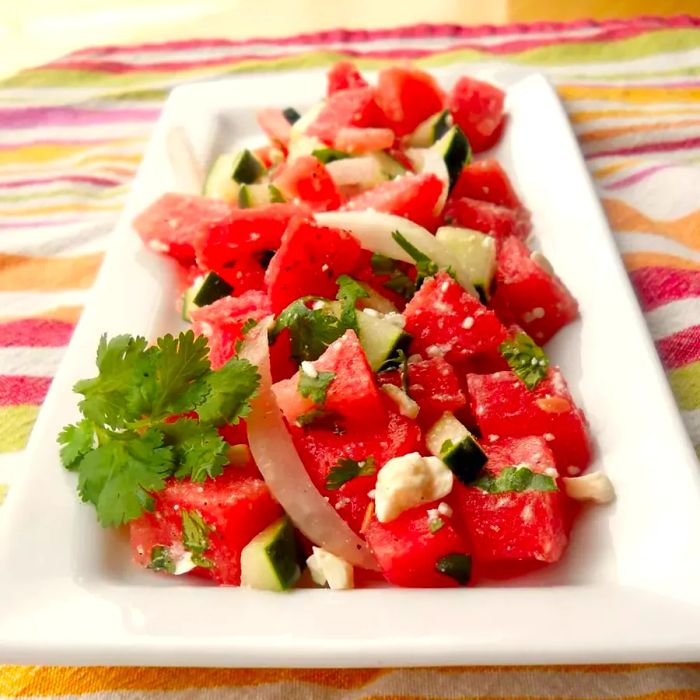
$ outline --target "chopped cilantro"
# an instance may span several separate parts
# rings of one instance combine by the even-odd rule
[[[444,556],[438,560],[435,567],[437,571],[452,578],[461,585],[466,585],[469,581],[471,577],[472,562],[470,556],[459,553],[455,553]]]
[[[532,390],[546,377],[549,361],[543,349],[539,346],[524,332],[520,332],[511,340],[507,340],[500,344],[499,350],[513,371],[528,389]]]
[[[327,392],[330,385],[336,376],[334,372],[330,371],[321,371],[316,373],[316,376],[307,375],[303,370],[299,372],[298,392],[305,398],[309,398],[318,406],[322,406],[325,404]]]
[[[341,275],[337,280],[339,287],[336,297],[341,303],[341,309],[340,320],[346,329],[352,329],[358,332],[358,328],[355,307],[357,300],[361,298],[366,298],[370,296],[365,288],[352,278],[347,275]]]
[[[359,476],[368,476],[376,473],[376,469],[373,456],[370,456],[364,460],[359,461],[349,458],[340,458],[337,463],[331,470],[326,479],[326,488],[330,490],[337,490],[345,483]]]
[[[425,254],[412,245],[399,231],[394,231],[391,236],[405,252],[415,261],[418,278],[418,281],[430,276],[434,276],[439,271],[439,266]]]
[[[214,565],[211,560],[203,555],[210,547],[210,534],[212,529],[204,520],[200,514],[196,511],[181,510],[183,546],[192,554],[192,562],[197,566],[206,568],[210,568]]]
[[[496,493],[534,491],[557,491],[558,488],[554,479],[544,474],[534,472],[526,466],[515,466],[505,468],[497,475],[487,471],[473,483],[473,486],[489,493]]]
[[[445,523],[440,517],[435,518],[431,518],[428,523],[429,530],[431,534],[434,534],[444,527]]]
[[[407,299],[411,299],[416,290],[416,286],[409,276],[401,269],[396,261],[386,256],[374,252],[371,259],[371,265],[374,273],[380,275],[390,275],[389,279],[383,283],[385,287],[394,291]]]
[[[372,269],[375,274],[381,275],[390,274],[396,270],[397,265],[396,261],[382,254],[377,253],[373,253],[370,262]]]
[[[165,546],[161,545],[156,545],[151,548],[150,562],[147,567],[148,568],[157,571],[164,571],[171,574],[175,573],[175,563],[171,556],[169,549]]]
[[[259,379],[256,369],[246,360],[234,358],[215,372],[209,367],[207,339],[188,331],[175,338],[170,335],[159,338],[155,345],[148,347],[145,338],[122,335],[109,340],[101,338],[97,354],[98,376],[77,382],[73,390],[83,395],[80,405],[84,418],[76,424],[66,426],[59,435],[61,461],[66,468],[78,472],[78,491],[82,500],[94,504],[100,522],[105,526],[117,526],[139,517],[143,512],[154,509],[153,494],[163,489],[167,478],[172,476],[200,481],[220,474],[226,461],[226,444],[215,428],[222,423],[236,423],[249,412],[249,401],[258,389]],[[200,420],[182,418],[173,422],[172,415],[197,411]]]

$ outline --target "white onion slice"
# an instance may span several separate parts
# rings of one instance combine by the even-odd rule
[[[382,173],[378,160],[371,156],[363,156],[365,157],[346,158],[330,162],[326,166],[326,168],[333,179],[336,185],[341,186],[358,184],[369,188],[382,180]]]
[[[415,263],[414,259],[392,238],[392,232],[398,231],[416,248],[440,266],[446,268],[451,267],[455,272],[457,281],[470,293],[477,296],[471,281],[469,273],[465,266],[455,259],[451,252],[426,229],[411,221],[394,215],[370,210],[360,211],[334,211],[315,214],[316,221],[321,225],[348,231],[358,242],[362,248],[403,262]]]
[[[433,148],[412,148],[405,151],[407,156],[418,173],[431,173],[437,176],[443,184],[443,189],[434,211],[435,215],[439,215],[444,209],[448,195],[450,182],[447,167],[444,158]]]
[[[251,403],[252,409],[247,420],[247,427],[250,448],[256,463],[272,494],[282,506],[298,529],[316,545],[344,559],[355,566],[376,571],[378,566],[366,543],[356,535],[325,498],[320,494],[309,477],[283,421],[281,413],[272,390],[267,329],[268,323],[263,321],[250,331],[239,355],[257,366],[261,379],[258,393]]]
[[[190,140],[183,127],[173,127],[166,133],[166,147],[169,160],[174,173],[176,186],[179,191],[186,194],[200,194],[203,188],[204,180],[204,170],[195,153]]]

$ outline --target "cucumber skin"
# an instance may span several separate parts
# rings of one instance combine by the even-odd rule
[[[479,475],[483,467],[487,462],[487,456],[471,437],[453,446],[450,450],[443,453],[442,450],[440,457],[458,479],[466,485],[471,484]]]
[[[191,301],[196,307],[206,306],[221,298],[230,295],[234,288],[214,272],[210,272],[205,279],[197,292]]]

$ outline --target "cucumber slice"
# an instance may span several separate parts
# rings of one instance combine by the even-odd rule
[[[290,137],[292,141],[305,134],[306,130],[316,119],[326,104],[324,100],[314,105],[301,115],[301,117],[292,125]]]
[[[191,310],[198,307],[194,303],[194,299],[199,292],[207,276],[203,275],[196,278],[194,282],[183,294],[181,316],[184,321],[191,322]]]
[[[289,107],[284,109],[282,113],[287,121],[291,124],[295,123],[302,117],[297,110],[291,107]]]
[[[441,459],[451,470],[459,480],[466,484],[471,483],[476,477],[481,469],[487,463],[487,456],[471,433],[452,413],[446,412],[430,429],[426,435],[426,445],[431,454]]]
[[[459,126],[453,126],[435,143],[433,147],[443,158],[447,167],[450,180],[450,188],[454,186],[463,168],[471,162],[472,153],[470,143]]]
[[[407,169],[397,160],[382,150],[372,154],[372,157],[378,162],[380,173],[387,179],[392,179],[405,173]]]
[[[241,551],[241,585],[261,590],[284,591],[292,587],[300,577],[299,556],[298,546],[292,525],[287,517],[282,517],[253,538]]]
[[[231,176],[234,181],[244,184],[250,184],[254,183],[265,173],[266,169],[260,160],[248,150],[245,149],[236,155],[232,163],[232,167]]]
[[[369,285],[360,281],[359,283],[367,293],[369,296],[358,299],[358,306],[361,308],[366,308],[373,309],[382,314],[397,313],[397,308],[393,302],[376,291]]]
[[[369,364],[373,371],[378,371],[381,366],[400,349],[407,350],[411,340],[411,336],[398,326],[379,315],[370,314],[365,311],[357,311],[358,337],[366,355]]]
[[[435,238],[443,244],[468,271],[472,282],[482,299],[488,300],[496,268],[496,242],[493,237],[481,232],[466,228],[452,227],[439,227]]]
[[[239,189],[239,184],[232,179],[232,165],[234,154],[223,154],[217,158],[208,173],[205,182],[203,190],[204,195],[210,197],[223,200],[229,202],[233,202],[237,200]]]
[[[266,205],[272,202],[283,202],[285,201],[280,191],[274,186],[262,183],[257,184],[241,184],[238,196],[238,206],[241,208],[248,208]]]
[[[327,146],[317,138],[308,136],[302,134],[298,136],[291,136],[288,148],[288,163],[299,157],[305,155],[314,155],[315,152],[327,149]]]
[[[233,287],[218,275],[213,272],[208,272],[193,298],[192,303],[195,307],[200,307],[208,305],[219,299],[229,295],[233,291]]]
[[[452,125],[452,118],[448,110],[444,110],[429,117],[420,124],[408,138],[408,145],[414,147],[428,147],[432,145],[444,135]]]
[[[312,155],[325,165],[326,164],[351,157],[350,154],[330,147],[315,148],[311,153]]]

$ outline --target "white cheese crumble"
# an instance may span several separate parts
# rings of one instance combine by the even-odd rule
[[[496,434],[490,434],[488,437],[489,442],[494,443],[492,442],[496,442],[499,438],[500,437]]]
[[[384,314],[383,318],[390,323],[398,328],[403,329],[405,325],[405,317],[401,314],[397,312],[391,312]]]
[[[550,433],[545,433],[543,436],[546,441],[553,441],[555,438],[554,434]]]
[[[375,309],[369,308],[363,308],[363,313],[367,315],[375,318],[380,316],[379,312]]]
[[[400,388],[391,384],[382,385],[382,390],[395,402],[401,415],[413,419],[417,418],[420,408],[418,404]]]
[[[376,515],[379,522],[391,522],[403,512],[420,504],[437,500],[449,494],[453,486],[453,473],[438,457],[423,457],[417,451],[389,460],[380,471],[377,477],[375,503]]]
[[[438,506],[437,510],[439,514],[445,517],[452,517],[453,513],[452,507],[448,504],[444,502],[440,502]]]
[[[312,554],[307,560],[307,565],[311,574],[312,579],[317,585],[322,586],[328,585],[330,589],[337,590],[352,589],[354,585],[353,568],[347,561],[319,547],[312,547]]]
[[[552,467],[549,467],[544,470],[544,474],[554,479],[556,479],[559,475],[559,474],[556,468]]]
[[[471,329],[473,327],[474,323],[474,318],[470,316],[467,316],[464,320],[462,324],[462,327],[467,330]]]
[[[319,310],[324,308],[325,304],[325,302],[320,300],[316,300],[312,305],[312,309],[315,310]]]
[[[156,240],[153,240],[149,242],[148,246],[155,252],[161,253],[165,253],[169,251],[169,247],[168,245]]]
[[[449,282],[446,281],[442,283],[440,288],[442,293],[444,293],[448,291],[449,287]]]
[[[187,573],[193,570],[196,566],[192,560],[192,556],[191,552],[186,552],[175,561],[174,566],[173,575],[182,575]]]
[[[615,498],[615,492],[611,481],[603,472],[593,472],[582,476],[574,477],[564,477],[563,480],[565,490],[568,496],[577,501],[592,501],[599,504],[604,504],[612,502]]]
[[[301,361],[301,371],[307,376],[313,379],[318,378],[318,372],[310,361]]]
[[[324,263],[321,268],[321,269],[323,272],[327,272],[329,269],[329,265]]]

